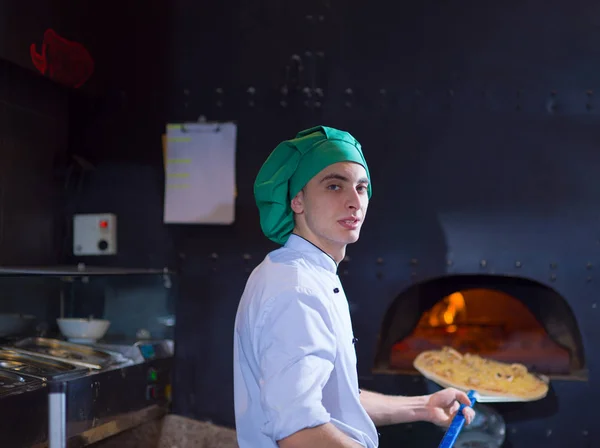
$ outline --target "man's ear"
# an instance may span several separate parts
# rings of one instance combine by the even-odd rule
[[[295,212],[293,213],[299,214],[303,212],[304,210],[304,194],[302,190],[291,200],[291,209]]]

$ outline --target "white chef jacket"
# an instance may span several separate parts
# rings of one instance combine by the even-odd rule
[[[353,333],[348,303],[336,272],[338,267],[331,257],[303,238],[292,234],[284,246],[270,253],[251,274],[240,301],[235,321],[234,344],[234,395],[237,438],[240,448],[277,448],[277,441],[305,428],[313,427],[329,422],[366,448],[377,448],[378,434],[374,424],[360,403]]]

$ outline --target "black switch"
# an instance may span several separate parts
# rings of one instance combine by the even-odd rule
[[[339,293],[339,288],[334,288],[333,292],[335,293]]]

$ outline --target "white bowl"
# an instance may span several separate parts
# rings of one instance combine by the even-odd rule
[[[105,335],[110,325],[110,321],[99,319],[65,318],[58,318],[57,323],[61,332],[70,342],[77,343],[94,343]]]

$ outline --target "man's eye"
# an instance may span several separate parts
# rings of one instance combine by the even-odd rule
[[[340,188],[338,185],[330,185],[329,184],[328,189],[332,190],[336,190]]]
[[[366,192],[368,188],[367,186],[358,186],[357,189],[360,192]]]

